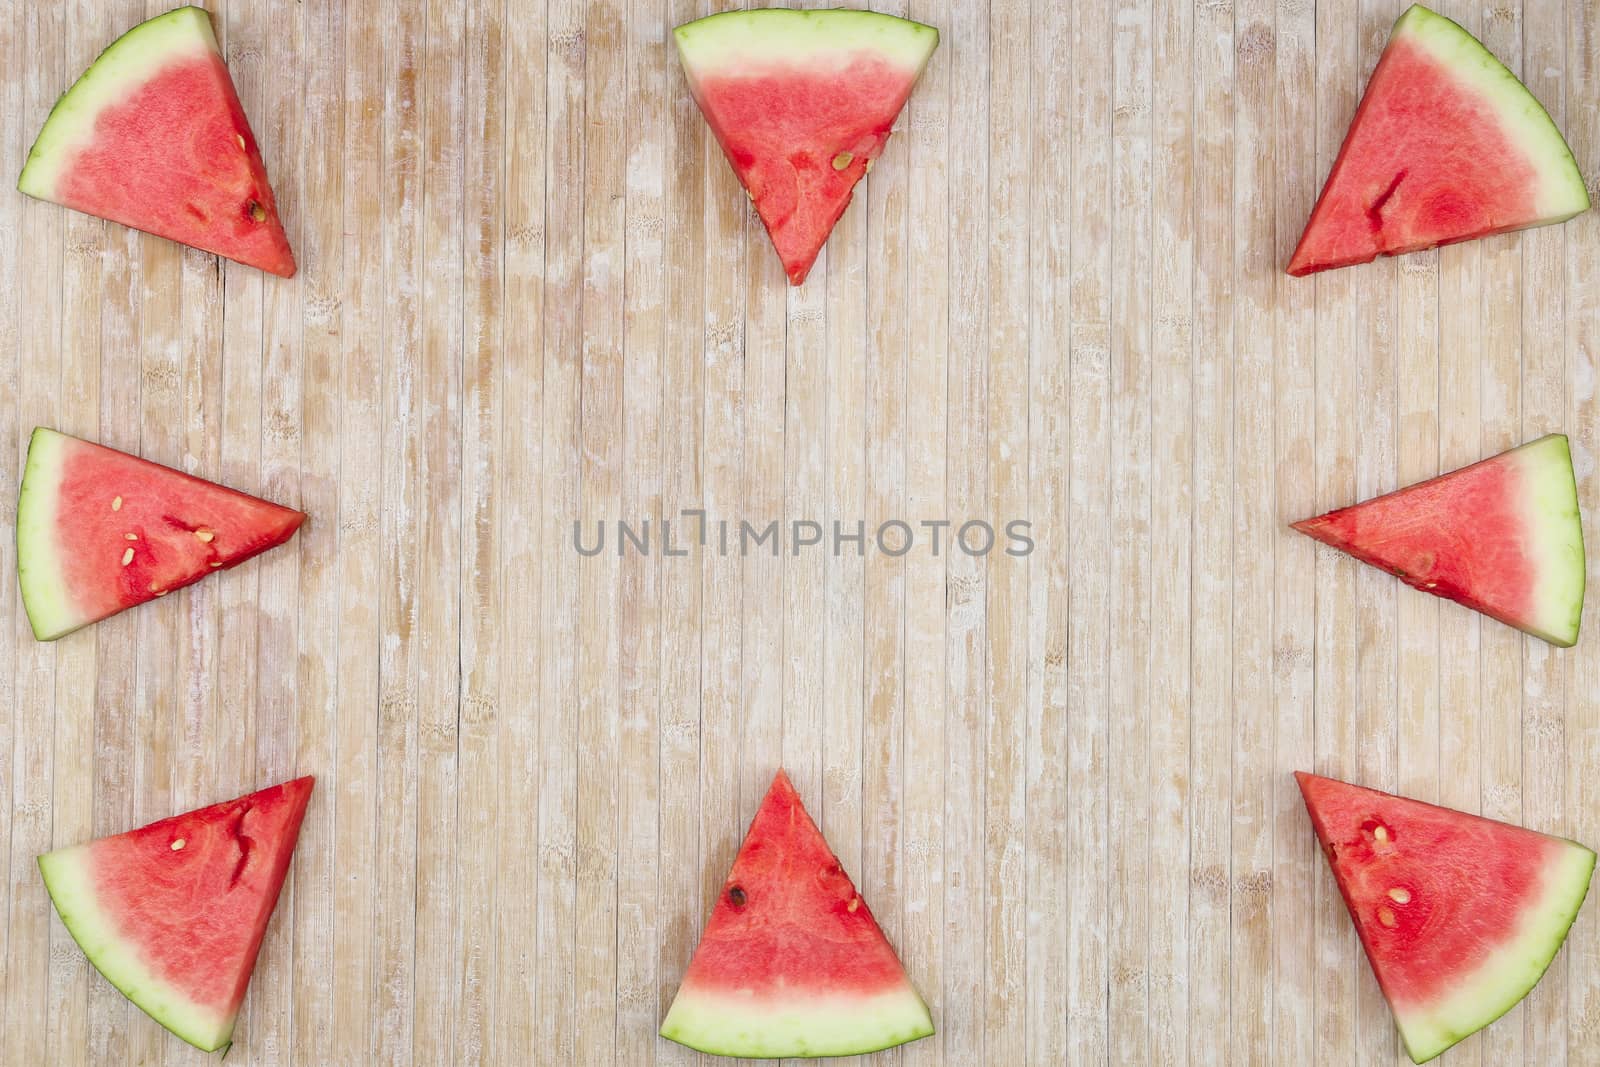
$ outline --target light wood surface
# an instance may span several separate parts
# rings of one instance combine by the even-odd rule
[[[226,0],[210,5],[302,266],[292,283],[7,192],[0,203],[0,484],[15,486],[32,426],[53,425],[306,509],[312,520],[286,549],[50,645],[33,642],[14,587],[13,496],[0,506],[0,1065],[211,1063],[149,1022],[92,971],[52,912],[32,860],[39,853],[310,772],[319,786],[227,1060],[229,1065],[695,1063],[699,1057],[654,1037],[744,829],[774,769],[784,764],[931,1004],[939,1035],[872,1060],[884,1064],[1403,1064],[1403,1055],[1288,774],[1309,767],[1600,844],[1600,622],[1566,652],[1412,591],[1286,530],[1285,521],[1446,470],[1551,430],[1571,433],[1585,509],[1600,515],[1600,217],[1304,280],[1281,273],[1400,4],[1388,0],[886,1],[876,6],[935,24],[944,37],[892,140],[803,288],[791,289],[685,88],[668,29],[710,9],[703,0]],[[1600,7],[1590,0],[1442,1],[1544,100],[1600,193]],[[0,15],[0,174],[13,175],[53,100],[119,31],[166,6],[157,0],[6,0]],[[1592,902],[1531,998],[1441,1061],[1448,1066],[1600,1064],[1600,919]],[[949,541],[967,519],[1031,521],[1032,555],[968,557]],[[575,552],[572,524],[652,518],[653,553]],[[738,555],[738,522],[818,521],[822,547]],[[871,545],[871,531],[893,518],[911,523],[919,543],[898,559]],[[867,552],[831,554],[832,521],[868,529]],[[665,557],[659,519],[689,544],[706,512],[708,546]],[[921,521],[950,520],[936,558]]]

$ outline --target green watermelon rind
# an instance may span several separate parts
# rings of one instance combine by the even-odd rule
[[[153,974],[118,934],[96,900],[88,845],[79,845],[42,855],[36,860],[48,893],[65,927],[97,970],[126,997],[173,1034],[202,1051],[214,1052],[230,1044],[236,1016],[220,1017],[215,1010],[194,1003],[177,988]]]
[[[1413,5],[1396,21],[1390,40],[1407,39],[1430,53],[1451,74],[1477,89],[1496,110],[1502,130],[1520,146],[1541,180],[1538,202],[1539,219],[1527,226],[1558,224],[1586,210],[1590,205],[1588,192],[1572,151],[1544,106],[1520,80],[1474,36],[1456,22],[1421,5]]]
[[[715,1055],[757,1059],[810,1058],[864,1054],[901,1045],[935,1033],[928,1006],[908,983],[904,987],[869,996],[800,994],[784,1004],[755,1005],[753,998],[736,991],[723,993],[693,988],[681,988],[660,1028],[660,1035],[690,1048]]]
[[[89,621],[73,610],[62,574],[62,567],[54,533],[58,494],[65,449],[71,438],[40,426],[31,436],[17,508],[16,540],[19,582],[24,608],[35,636],[40,641],[52,641],[85,626]]]
[[[1530,633],[1560,647],[1571,647],[1578,639],[1585,595],[1587,568],[1576,482],[1567,436],[1553,433],[1505,454],[1521,467],[1526,479],[1528,526],[1533,541],[1528,554],[1541,562],[1541,573],[1534,596],[1536,618],[1511,622]]]
[[[842,60],[863,49],[919,73],[940,41],[936,28],[892,15],[856,10],[797,10],[772,8],[714,14],[676,27],[673,32],[686,70],[692,78],[702,73],[722,70],[735,63],[758,65],[780,60],[798,64],[835,57]]]
[[[188,5],[137,24],[115,40],[56,102],[30,151],[16,187],[22,192],[37,199],[52,200],[62,168],[72,158],[73,149],[92,140],[96,118],[106,106],[125,101],[131,88],[146,81],[175,57],[207,50],[221,56],[209,17],[203,9]]]
[[[1558,866],[1547,875],[1542,899],[1524,906],[1525,924],[1511,940],[1499,947],[1487,961],[1441,1004],[1424,1011],[1395,1010],[1396,1022],[1408,1054],[1417,1065],[1427,1062],[1504,1015],[1537,985],[1561,947],[1587,895],[1596,859],[1595,853],[1582,845],[1562,840],[1567,847]]]

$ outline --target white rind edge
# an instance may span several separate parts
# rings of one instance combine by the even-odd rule
[[[58,100],[32,146],[17,186],[21,192],[39,199],[55,201],[57,180],[77,148],[91,140],[97,115],[105,106],[125,101],[132,86],[146,82],[158,68],[180,55],[207,51],[221,58],[209,15],[202,9],[193,6],[179,8],[138,24],[114,41]]]
[[[24,607],[37,640],[54,640],[85,624],[73,614],[66,598],[60,554],[54,534],[62,462],[67,448],[76,440],[40,426],[31,436],[17,508],[16,536],[19,585]]]
[[[1537,171],[1541,184],[1536,207],[1541,219],[1528,225],[1555,224],[1577,215],[1590,207],[1586,188],[1570,148],[1542,103],[1486,46],[1456,22],[1419,4],[1409,8],[1395,23],[1390,40],[1409,39],[1436,57],[1453,75],[1472,87],[1496,110],[1501,128],[1521,149]]]
[[[1416,1064],[1425,1063],[1502,1016],[1526,996],[1538,982],[1561,947],[1587,893],[1596,860],[1594,852],[1573,842],[1554,839],[1563,848],[1559,860],[1548,867],[1541,899],[1526,906],[1524,926],[1495,950],[1493,956],[1444,1001],[1424,1009],[1396,1009],[1396,1021],[1408,1053]]]
[[[854,1055],[892,1047],[935,1033],[927,1006],[908,982],[899,989],[867,996],[796,994],[795,1001],[780,1002],[750,994],[710,992],[687,985],[680,990],[660,1028],[661,1036],[692,1048],[717,1055],[757,1058],[801,1058]]]
[[[1524,509],[1536,520],[1530,524],[1537,542],[1529,547],[1529,555],[1544,563],[1534,595],[1538,618],[1530,632],[1558,646],[1569,647],[1577,641],[1586,584],[1586,561],[1576,485],[1567,437],[1553,433],[1511,451],[1525,480]]]
[[[835,58],[843,64],[864,50],[903,67],[913,77],[920,73],[940,41],[935,28],[892,15],[854,10],[797,11],[784,9],[761,9],[708,16],[676,27],[673,31],[683,65],[691,80],[709,73],[737,73],[739,67],[763,68],[776,63],[811,64]]]
[[[55,851],[38,858],[38,865],[47,890],[64,925],[96,969],[134,1003],[169,1031],[203,1051],[213,1052],[230,1043],[237,1014],[219,1017],[215,1010],[196,1004],[154,974],[123,945],[124,941],[98,903],[93,890],[91,846],[86,844]]]

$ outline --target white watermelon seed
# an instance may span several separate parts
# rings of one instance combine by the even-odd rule
[[[1387,927],[1391,927],[1395,926],[1397,921],[1394,912],[1386,907],[1382,907],[1378,913],[1378,918],[1381,924]]]
[[[214,539],[214,532],[207,529],[201,528],[194,531],[195,537],[203,543],[211,543]]]
[[[841,171],[849,167],[854,158],[853,153],[847,151],[837,154],[832,161],[832,167],[837,171]]]
[[[236,134],[236,141],[241,149],[246,149],[246,143],[244,137],[240,134]]]
[[[125,551],[122,557],[122,565],[125,567],[131,564],[135,554],[134,549],[130,547],[125,550]]]
[[[119,511],[122,506],[122,497],[119,495],[114,498],[112,502],[111,507],[113,511]]]
[[[136,541],[139,539],[136,533],[129,532],[124,534],[125,540],[132,541]]]
[[[1387,894],[1391,899],[1400,904],[1410,903],[1411,895],[1409,891],[1402,887],[1396,887],[1390,889]]]
[[[847,912],[854,914],[858,908],[860,902],[859,897],[853,897],[847,906]]]
[[[185,846],[187,841],[183,838],[178,838],[172,842],[170,848],[174,851],[181,851]]]
[[[259,202],[251,201],[249,207],[249,215],[257,222],[263,222],[266,218],[266,210]]]
[[[1387,842],[1389,838],[1388,830],[1384,826],[1380,825],[1374,829],[1373,834],[1377,841],[1382,842]]]

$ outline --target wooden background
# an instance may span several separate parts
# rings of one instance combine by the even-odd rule
[[[1296,281],[1280,273],[1400,6],[1397,2],[885,0],[944,35],[891,144],[803,288],[791,289],[684,87],[668,29],[709,9],[694,0],[233,0],[212,6],[302,266],[291,283],[9,193],[0,202],[0,483],[16,485],[31,427],[50,424],[305,508],[312,520],[285,550],[51,645],[33,642],[14,589],[13,498],[0,501],[0,1064],[201,1064],[91,971],[48,905],[33,856],[306,772],[320,780],[228,1064],[687,1064],[696,1057],[654,1036],[748,819],[776,766],[786,765],[932,1006],[939,1035],[873,1061],[889,1064],[1395,1064],[1405,1061],[1288,775],[1308,766],[1600,844],[1600,619],[1566,652],[1421,595],[1286,531],[1284,523],[1565,428],[1572,436],[1585,509],[1600,515],[1600,218]],[[727,520],[1032,520],[1032,556],[763,554],[583,558],[570,546],[573,519],[672,517],[695,507]],[[1443,4],[1529,80],[1600,192],[1600,6],[1591,0]],[[14,175],[53,100],[116,34],[165,2],[3,0],[0,22],[0,174]],[[1590,903],[1548,976],[1521,1008],[1441,1061],[1457,1065],[1600,1063],[1600,916]]]

